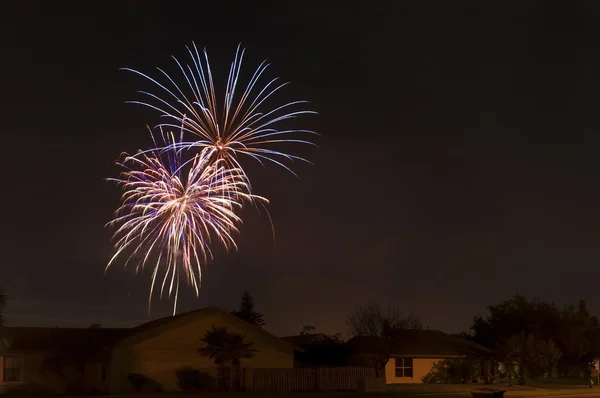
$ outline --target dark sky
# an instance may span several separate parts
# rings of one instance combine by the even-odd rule
[[[272,63],[269,76],[280,76],[293,84],[280,95],[281,100],[309,99],[319,116],[305,118],[302,126],[321,132],[318,150],[300,151],[316,164],[295,166],[300,179],[275,168],[251,168],[255,189],[270,199],[277,240],[273,241],[266,216],[248,211],[239,239],[240,252],[220,257],[206,269],[199,300],[188,290],[181,300],[181,311],[214,304],[232,310],[244,289],[250,289],[272,332],[291,335],[309,323],[324,332],[346,332],[345,317],[352,308],[371,300],[415,311],[429,327],[454,332],[468,328],[473,316],[518,292],[565,304],[583,298],[597,314],[600,276],[600,112],[600,48],[600,8],[593,2],[300,1],[296,2],[123,1],[113,9],[104,1],[91,10],[78,3],[22,2],[21,10],[2,9],[0,74],[3,172],[0,283],[9,293],[8,320],[13,325],[86,326],[95,322],[108,326],[132,325],[170,313],[172,302],[155,300],[149,315],[146,307],[150,279],[118,266],[103,274],[111,253],[110,230],[103,227],[118,204],[120,190],[103,179],[119,173],[114,163],[121,151],[133,152],[151,145],[145,124],[157,123],[156,113],[123,102],[137,98],[135,90],[149,88],[141,79],[117,69],[127,66],[151,73],[158,66],[173,70],[172,54],[185,60],[185,44],[207,46],[216,78],[226,74],[238,41],[247,46],[246,71],[266,58]]]

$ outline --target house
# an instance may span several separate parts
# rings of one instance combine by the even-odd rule
[[[292,368],[294,364],[294,345],[240,319],[226,311],[215,307],[209,307],[152,321],[130,329],[105,329],[101,328],[79,329],[47,328],[4,328],[0,333],[3,343],[0,347],[0,387],[24,384],[39,384],[55,391],[64,391],[69,380],[80,371],[79,385],[87,390],[114,393],[130,392],[135,389],[130,381],[131,375],[146,378],[145,389],[172,391],[179,390],[176,370],[190,367],[213,377],[217,377],[217,369],[212,360],[197,353],[202,344],[200,340],[213,326],[226,326],[230,332],[243,334],[257,351],[252,358],[242,360],[242,366],[249,368]],[[70,362],[56,368],[65,370],[52,372],[52,367],[46,364],[62,361],[57,353],[66,349],[70,350]],[[89,342],[93,342],[94,352],[85,352],[84,347],[89,347]],[[71,358],[85,357],[83,366]]]
[[[385,366],[385,376],[386,384],[415,383],[423,383],[425,377],[434,373],[439,366],[449,362],[446,360],[466,359],[473,360],[486,371],[490,371],[493,358],[492,351],[474,342],[455,336],[449,335],[440,331],[430,330],[398,330],[394,332],[397,343],[390,348],[390,344],[379,338],[364,336],[354,337],[347,342],[350,351],[349,358],[349,364],[359,366],[373,366],[373,357],[392,351]]]
[[[306,334],[283,337],[281,338],[300,348],[303,351],[296,351],[295,362],[295,367],[302,368],[329,367],[341,367],[347,365],[348,348],[339,337],[318,333],[314,334]]]
[[[77,365],[78,359],[87,356],[89,347],[104,347],[107,342],[116,340],[124,336],[127,329],[110,329],[102,328],[94,329],[72,328],[16,327],[7,327],[0,329],[0,393],[12,386],[27,384],[41,385],[46,389],[59,392],[66,390],[68,380],[75,381],[77,377]],[[98,390],[106,376],[106,370],[102,366],[102,359],[106,357],[104,349],[94,350],[94,359],[85,364],[85,370],[79,379],[79,387],[90,390]]]

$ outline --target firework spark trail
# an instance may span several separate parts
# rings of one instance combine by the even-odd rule
[[[205,149],[184,161],[182,154],[184,150],[180,148],[181,134],[178,140],[171,134],[164,134],[160,129],[165,149],[145,151],[132,156],[125,155],[120,165],[126,169],[118,179],[111,179],[121,185],[124,191],[121,200],[121,204],[109,226],[118,226],[114,234],[116,252],[107,266],[107,270],[128,248],[133,250],[126,261],[125,266],[136,256],[141,255],[136,268],[139,273],[153,257],[154,266],[149,299],[149,307],[159,273],[164,270],[160,296],[164,293],[165,286],[168,285],[168,296],[175,294],[174,314],[175,314],[181,276],[193,286],[198,296],[202,272],[201,268],[212,255],[210,248],[211,237],[215,237],[228,250],[232,247],[237,248],[233,234],[238,232],[237,227],[242,221],[234,212],[242,207],[245,200],[266,203],[266,199],[251,194],[247,182],[238,168],[226,168],[223,159],[210,159],[210,149]]]
[[[280,122],[303,115],[317,113],[309,110],[294,109],[308,102],[296,101],[283,104],[264,112],[258,111],[270,97],[288,84],[279,82],[277,77],[263,85],[259,85],[259,80],[269,65],[264,60],[258,67],[241,94],[236,97],[236,92],[245,51],[239,44],[228,76],[222,109],[218,105],[214,82],[206,50],[202,56],[193,42],[192,48],[185,46],[192,60],[192,65],[184,65],[173,57],[186,82],[181,86],[162,69],[157,68],[168,82],[164,84],[146,74],[130,68],[123,69],[137,74],[149,80],[161,89],[165,97],[145,91],[139,92],[150,98],[150,102],[138,101],[129,101],[155,109],[169,121],[158,125],[163,127],[176,128],[182,127],[183,131],[196,135],[198,139],[194,141],[172,143],[177,149],[197,147],[209,150],[208,157],[224,161],[226,168],[235,169],[242,173],[250,188],[250,182],[238,159],[239,154],[249,155],[263,165],[264,159],[272,162],[295,174],[290,168],[283,163],[283,159],[307,161],[308,160],[271,148],[271,144],[290,143],[314,144],[308,140],[294,138],[299,134],[318,134],[309,130],[287,129],[277,129]]]

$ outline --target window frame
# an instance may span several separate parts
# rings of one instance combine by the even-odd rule
[[[14,355],[4,355],[2,358],[2,368],[3,372],[2,377],[2,384],[17,384],[23,382],[23,365],[22,356],[12,354]],[[11,367],[7,367],[7,359],[14,361],[11,365]],[[11,378],[12,379],[7,379],[8,374],[15,376],[15,371],[17,379]],[[17,362],[15,367],[14,362]]]
[[[394,357],[394,368],[395,372],[394,374],[396,378],[410,379],[414,378],[414,358],[410,357]],[[410,370],[410,376],[406,376],[406,369]],[[410,366],[406,366],[408,361],[410,361]],[[400,370],[401,375],[398,374]]]

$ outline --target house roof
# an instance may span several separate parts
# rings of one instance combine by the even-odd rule
[[[206,307],[200,309],[158,319],[140,325],[131,329],[126,337],[120,340],[118,344],[126,344],[132,341],[140,341],[149,338],[158,333],[164,328],[168,328],[172,326],[183,324],[200,316],[214,314],[216,313],[229,319],[231,322],[236,323],[247,329],[253,330],[259,333],[274,345],[288,349],[303,351],[303,350],[290,342],[276,336],[261,328],[247,322],[241,319],[227,311],[217,307]]]
[[[282,339],[287,341],[296,346],[301,347],[306,347],[316,343],[320,343],[323,342],[332,340],[328,335],[321,333],[315,334],[307,334],[290,336],[282,337]]]
[[[0,347],[6,350],[13,351],[50,351],[55,349],[61,344],[67,342],[90,342],[100,346],[121,338],[126,335],[129,329],[105,328],[85,328],[31,327],[5,327],[0,329]]]
[[[466,355],[485,356],[491,356],[493,351],[476,343],[459,337],[449,335],[440,331],[432,330],[403,330],[395,331],[395,334],[398,339],[398,343],[392,352],[392,356],[420,356],[425,357],[430,356],[434,357],[439,356],[462,356]],[[386,342],[378,337],[363,336],[358,336],[349,340],[347,344],[354,352],[363,353],[376,352],[386,348]]]
[[[163,329],[182,324],[195,319],[199,316],[217,313],[226,317],[245,328],[257,331],[274,345],[287,349],[303,350],[295,345],[245,321],[228,312],[217,307],[204,308],[150,321],[133,328],[77,328],[23,327],[8,327],[0,328],[0,348],[13,351],[46,351],[56,349],[60,342],[87,341],[100,346],[110,346],[116,344],[124,344],[136,340],[143,340],[150,337]]]

